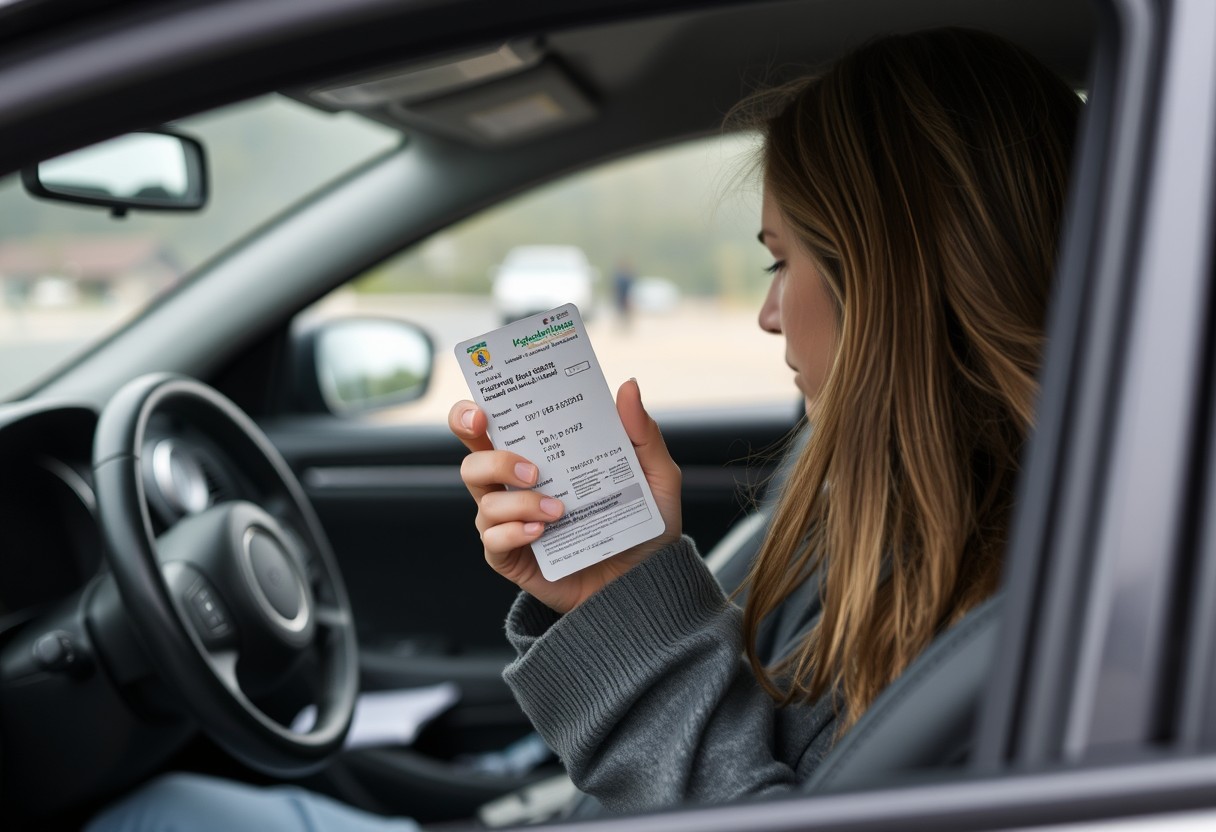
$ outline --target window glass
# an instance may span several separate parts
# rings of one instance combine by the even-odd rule
[[[132,212],[116,219],[106,209],[35,199],[24,190],[17,174],[0,179],[0,397],[10,396],[134,318],[158,296],[173,289],[203,263],[313,191],[401,141],[400,133],[366,119],[329,115],[275,94],[182,120],[174,127],[201,140],[207,150],[211,197],[201,212]]]
[[[619,160],[553,183],[479,214],[388,261],[327,297],[311,311],[313,316],[389,315],[411,320],[431,332],[437,352],[430,390],[423,399],[373,415],[375,419],[402,422],[443,422],[452,403],[469,395],[452,350],[455,344],[518,317],[572,301],[578,304],[611,387],[637,376],[647,406],[661,410],[789,403],[793,414],[797,394],[784,364],[782,339],[759,330],[756,315],[769,282],[767,252],[758,243],[760,192],[752,169],[756,144],[753,137],[714,137]]]

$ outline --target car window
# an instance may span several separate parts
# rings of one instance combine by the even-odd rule
[[[174,127],[200,139],[207,149],[211,200],[201,212],[176,213],[132,212],[118,220],[102,209],[34,199],[26,192],[15,174],[0,180],[0,397],[8,397],[130,320],[160,294],[171,290],[203,263],[287,207],[359,163],[400,143],[402,134],[366,119],[323,113],[279,96],[268,96],[180,121]]]
[[[467,219],[362,275],[323,299],[305,314],[302,321],[364,315],[400,317],[420,325],[433,337],[436,352],[431,386],[422,399],[369,416],[382,422],[443,423],[451,403],[469,395],[452,350],[455,344],[515,319],[573,301],[580,307],[610,386],[636,376],[649,407],[664,410],[745,404],[788,404],[793,414],[796,395],[791,373],[782,370],[782,340],[759,330],[755,316],[769,281],[767,252],[758,243],[760,192],[751,170],[756,142],[749,136],[717,136],[617,160],[554,182]]]

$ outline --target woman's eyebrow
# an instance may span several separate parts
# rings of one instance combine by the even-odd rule
[[[757,236],[757,240],[763,245],[765,244],[765,236],[775,236],[774,232],[770,230],[766,229],[761,229]]]

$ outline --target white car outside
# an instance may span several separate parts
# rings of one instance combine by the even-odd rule
[[[526,245],[512,248],[493,273],[492,295],[495,308],[505,323],[568,303],[576,303],[584,317],[589,317],[593,301],[593,286],[598,273],[590,264],[581,248],[567,245]]]

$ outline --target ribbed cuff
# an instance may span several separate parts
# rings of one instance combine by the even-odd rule
[[[584,744],[598,735],[605,720],[613,721],[664,669],[684,655],[678,643],[695,634],[702,634],[710,620],[721,613],[728,603],[716,580],[706,567],[689,537],[663,548],[562,617],[532,599],[518,599],[507,621],[508,635],[522,654],[504,670],[504,677],[535,726],[559,755],[581,751]]]
[[[555,623],[560,620],[562,616],[526,592],[522,590],[518,595],[509,612],[505,624],[506,635],[511,644],[521,656],[526,654],[540,637]]]

